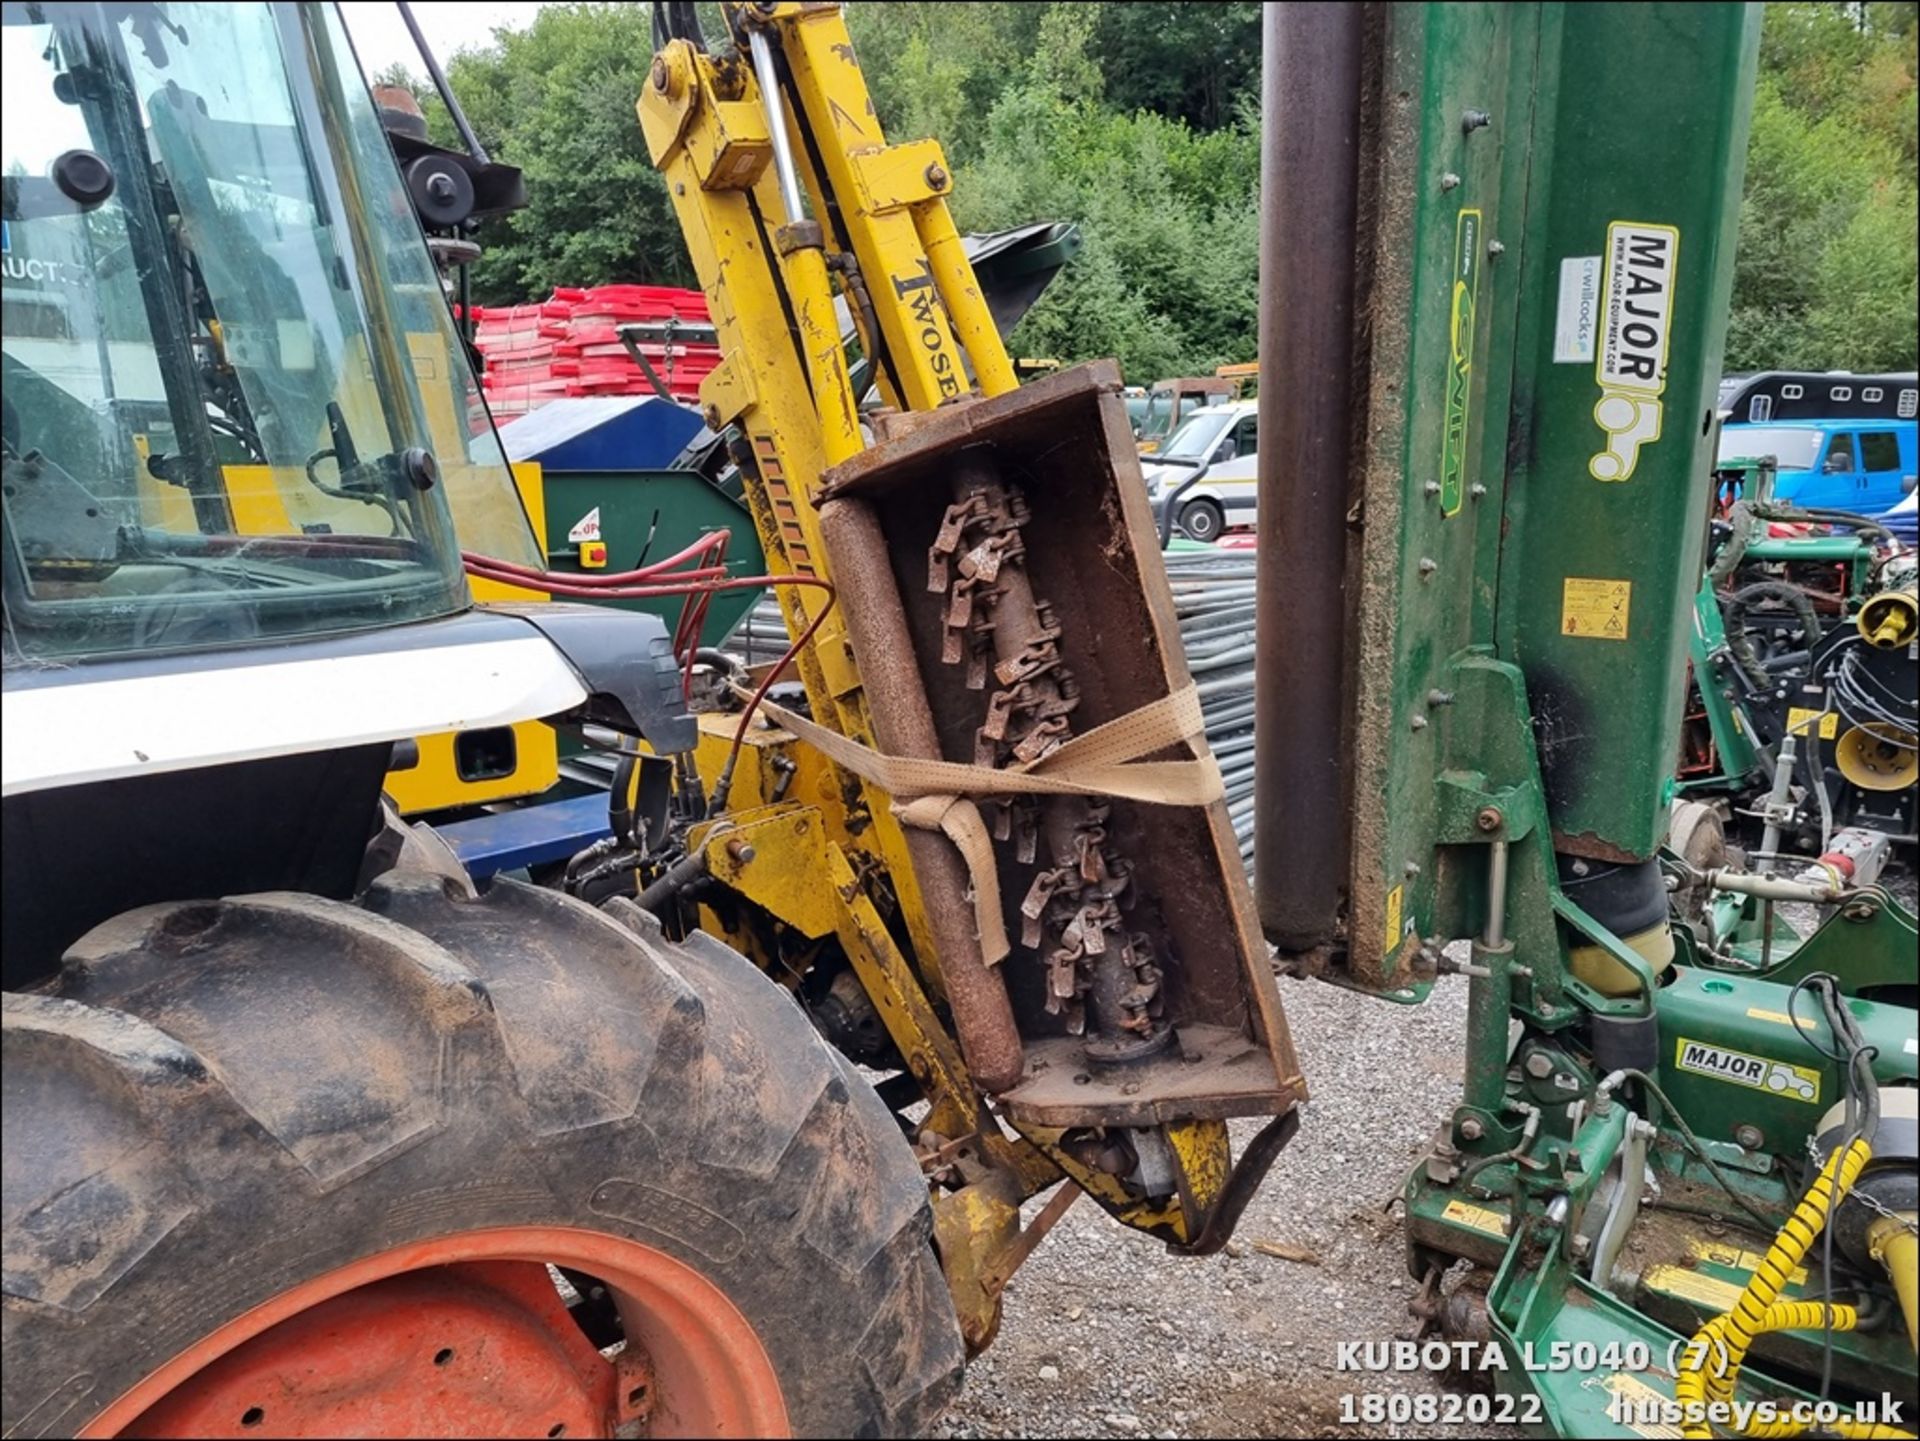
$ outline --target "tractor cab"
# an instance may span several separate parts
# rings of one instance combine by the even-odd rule
[[[539,558],[382,134],[331,7],[53,7],[9,7],[5,29],[5,571],[8,665],[232,647],[367,630],[451,615],[468,607],[460,544],[531,564]],[[457,543],[449,504],[463,511]]]

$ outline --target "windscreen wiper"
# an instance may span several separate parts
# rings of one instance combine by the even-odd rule
[[[394,536],[410,532],[397,503],[408,490],[425,491],[438,481],[438,465],[431,453],[420,447],[408,447],[363,463],[340,404],[329,400],[325,409],[331,444],[313,453],[305,462],[306,477],[321,493],[335,498],[382,506],[392,519]],[[338,483],[330,486],[319,478],[317,465],[330,458],[338,471]]]

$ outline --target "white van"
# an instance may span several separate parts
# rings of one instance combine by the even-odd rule
[[[1168,498],[1197,468],[1191,464],[1164,464],[1159,461],[1209,461],[1204,475],[1181,496],[1174,524],[1194,541],[1213,542],[1229,527],[1250,526],[1256,517],[1258,402],[1249,400],[1211,406],[1189,414],[1155,456],[1142,457],[1142,471],[1157,520]]]

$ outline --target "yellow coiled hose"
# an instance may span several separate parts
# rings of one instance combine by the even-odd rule
[[[1703,1325],[1690,1342],[1681,1365],[1691,1374],[1706,1377],[1697,1396],[1689,1393],[1694,1389],[1676,1385],[1676,1396],[1682,1400],[1726,1401],[1732,1399],[1732,1381],[1754,1337],[1768,1332],[1826,1327],[1838,1332],[1854,1331],[1859,1323],[1857,1309],[1848,1305],[1790,1301],[1773,1303],[1753,1325],[1740,1324],[1738,1347],[1732,1313],[1716,1316]],[[1724,1357],[1720,1375],[1708,1375],[1703,1368],[1714,1356]]]
[[[1727,1344],[1726,1363],[1716,1374],[1705,1376],[1707,1397],[1717,1400],[1731,1399],[1738,1370],[1756,1334],[1768,1329],[1789,1329],[1763,1325],[1764,1318],[1818,1237],[1827,1220],[1848,1193],[1871,1157],[1871,1146],[1864,1138],[1857,1138],[1830,1156],[1780,1231],[1735,1305],[1720,1319],[1720,1337]],[[1805,1308],[1817,1313],[1812,1325],[1819,1325],[1818,1306]]]
[[[1778,1303],[1778,1297],[1826,1223],[1872,1157],[1871,1145],[1857,1137],[1829,1156],[1778,1234],[1733,1307],[1704,1324],[1683,1351],[1676,1378],[1675,1397],[1682,1405],[1731,1400],[1740,1367],[1756,1336],[1774,1330],[1806,1329],[1831,1323],[1836,1330],[1851,1330],[1858,1321],[1853,1307],[1801,1302]],[[1712,1427],[1702,1414],[1695,1420],[1683,1411],[1682,1432],[1687,1441],[1711,1441]],[[1848,1431],[1837,1423],[1833,1428],[1842,1434],[1894,1438],[1908,1434],[1877,1426]],[[1779,1430],[1796,1423],[1783,1422],[1747,1433],[1756,1436],[1792,1436],[1807,1428]],[[1707,1370],[1709,1360],[1717,1356],[1723,1362],[1712,1375]]]
[[[1793,1438],[1817,1430],[1854,1441],[1913,1441],[1913,1434],[1883,1423],[1863,1423],[1844,1418],[1823,1422],[1805,1420],[1753,1421],[1742,1434],[1748,1437],[1770,1441],[1774,1438]]]

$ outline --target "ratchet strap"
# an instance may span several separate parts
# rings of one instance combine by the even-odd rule
[[[977,929],[986,963],[998,964],[1011,950],[1005,927],[991,837],[974,801],[1025,795],[1077,795],[1100,799],[1120,798],[1161,805],[1205,806],[1225,795],[1221,774],[1211,758],[1145,762],[1138,758],[1204,734],[1204,719],[1196,687],[1191,684],[1069,740],[1039,760],[1002,769],[946,761],[887,755],[763,699],[759,708],[777,724],[815,747],[831,760],[889,793],[893,813],[904,825],[945,833],[961,853],[971,878]]]

